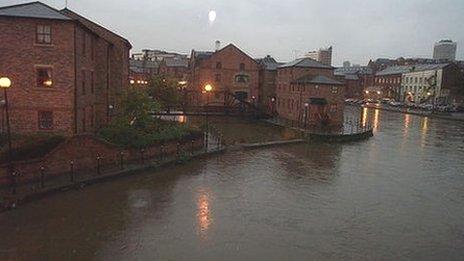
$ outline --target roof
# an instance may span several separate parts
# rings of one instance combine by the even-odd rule
[[[69,9],[66,8],[59,11],[60,13],[78,21],[79,22],[89,30],[95,33],[105,40],[110,43],[114,43],[114,41],[108,37],[110,35],[115,37],[124,42],[129,46],[132,47],[132,46],[129,41],[125,38],[102,26],[88,19]]]
[[[263,58],[257,59],[255,60],[261,65],[263,65],[266,70],[268,70],[272,71],[277,70],[278,66],[284,64],[282,63],[278,63],[274,58],[269,55],[267,55],[267,56]]]
[[[321,63],[313,59],[305,57],[306,58],[303,58],[297,59],[291,62],[278,66],[278,68],[296,67],[313,68],[333,69],[333,67]]]
[[[197,61],[208,59],[212,56],[222,52],[223,51],[229,48],[234,48],[254,62],[257,63],[257,61],[251,57],[246,53],[236,46],[233,44],[231,43],[219,50],[214,52],[206,51],[198,51],[192,50],[192,60]]]
[[[359,80],[359,77],[355,74],[345,74],[344,76],[346,80]]]
[[[178,57],[175,57],[171,58],[165,58],[164,61],[166,66],[169,67],[188,67],[189,63],[188,59],[183,59]]]
[[[417,65],[399,66],[394,66],[388,67],[385,69],[377,73],[376,76],[382,76],[400,74],[408,73],[412,72],[416,72],[432,70],[437,70],[442,69],[450,64],[446,63],[442,63],[444,64],[421,64]]]
[[[158,63],[154,61],[148,60],[144,61],[142,60],[138,60],[130,59],[129,61],[131,69],[134,67],[137,68],[155,68],[155,69],[159,67]]]
[[[315,75],[317,76],[311,75],[307,75],[302,77],[301,77],[292,82],[292,83],[301,84],[314,84],[333,85],[342,85],[343,83],[323,75]]]
[[[371,68],[367,66],[352,66],[350,67],[343,67],[337,68],[334,70],[334,74],[337,75],[358,74],[364,75],[368,74],[372,74],[373,73],[372,68]]]
[[[40,2],[32,2],[28,3],[22,4],[12,6],[0,7],[0,16],[20,17],[29,18],[51,19],[58,20],[72,21],[72,19],[60,13],[60,11]]]

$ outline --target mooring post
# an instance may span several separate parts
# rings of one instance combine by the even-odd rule
[[[193,156],[194,152],[194,146],[195,140],[192,140],[191,143],[191,153]]]
[[[97,163],[97,174],[100,174],[101,173],[100,166],[100,162],[101,158],[99,155],[96,157]]]
[[[120,168],[121,170],[124,169],[124,152],[121,151],[119,155],[120,157]]]
[[[144,164],[144,154],[145,150],[143,149],[140,150],[141,158],[141,164]]]

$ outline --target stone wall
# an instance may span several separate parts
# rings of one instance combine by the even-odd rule
[[[163,153],[164,157],[176,155],[178,150],[185,153],[190,153],[192,149],[197,150],[203,147],[203,136],[191,137],[180,142],[176,141],[167,142],[164,144],[157,144],[144,150],[126,149],[99,139],[91,135],[79,135],[68,139],[42,158],[32,160],[15,162],[13,164],[15,171],[19,174],[18,183],[25,183],[40,179],[42,168],[47,178],[62,175],[66,175],[71,172],[71,161],[74,172],[92,171],[96,171],[97,165],[97,158],[99,158],[99,165],[102,171],[107,169],[120,167],[121,153],[125,164],[129,163],[141,163],[142,161],[157,158]],[[11,184],[12,181],[8,172],[7,163],[0,166],[0,186]]]

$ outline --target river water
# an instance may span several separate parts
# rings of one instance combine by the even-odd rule
[[[375,110],[364,110],[364,117],[373,124],[375,136],[368,141],[344,144],[312,144],[244,151],[231,151],[218,156],[114,181],[56,195],[22,206],[17,210],[0,214],[0,260],[268,260],[463,260],[464,253],[464,123],[455,122]]]

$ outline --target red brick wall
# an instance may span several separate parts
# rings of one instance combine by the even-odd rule
[[[97,156],[101,157],[100,165],[102,170],[119,166],[120,158],[120,152],[123,152],[124,162],[141,162],[141,150],[127,150],[98,139],[90,135],[79,135],[68,139],[47,155],[40,159],[13,163],[15,169],[20,175],[19,182],[23,183],[35,180],[40,177],[40,168],[43,166],[47,177],[62,175],[67,175],[70,171],[70,161],[74,161],[74,172],[85,171],[91,172],[96,170],[97,162]],[[152,159],[160,156],[161,150],[161,145],[156,145],[146,149],[143,154],[145,159]],[[177,141],[167,142],[164,146],[164,155],[175,155],[177,151]],[[9,184],[11,181],[8,174],[6,165],[0,165],[0,185]],[[192,146],[191,140],[186,140],[180,143],[180,150],[190,153]],[[194,138],[194,149],[200,149],[203,145],[203,137]]]
[[[41,132],[58,132],[68,135],[73,134],[74,124],[73,120],[74,94],[74,22],[49,20],[0,17],[0,38],[2,42],[0,46],[0,75],[9,77],[12,81],[12,87],[8,90],[12,133],[28,133],[38,131],[38,111],[53,111],[54,129]],[[53,86],[49,88],[40,88],[36,86],[36,66],[50,66],[52,72]],[[39,45],[35,43],[36,29],[37,24],[50,25],[52,30],[52,45]]]
[[[206,84],[212,84],[214,89],[212,94],[210,96],[210,104],[217,105],[224,105],[224,92],[227,91],[233,93],[240,91],[247,92],[249,100],[253,96],[258,97],[259,83],[259,67],[255,60],[246,55],[233,45],[230,45],[217,52],[207,59],[196,65],[192,70],[192,78],[193,82],[189,88],[196,95],[193,99],[194,105],[201,105],[206,103],[206,95],[202,94],[203,89]],[[235,77],[238,74],[245,74],[249,76],[249,83],[235,83]],[[241,72],[240,67],[241,62],[245,65],[245,70]],[[216,66],[217,62],[221,62],[221,69],[217,69]],[[222,75],[220,77],[220,81],[216,81],[216,74]]]
[[[340,126],[343,122],[343,115],[344,105],[345,87],[342,85],[329,85],[319,84],[317,89],[316,85],[310,84],[301,85],[293,84],[291,82],[305,75],[323,75],[335,79],[333,73],[333,69],[326,69],[306,68],[291,67],[287,68],[279,68],[277,74],[277,88],[276,92],[277,96],[277,111],[280,117],[296,121],[302,121],[304,116],[304,103],[308,101],[311,98],[325,98],[329,103],[324,110],[328,115],[330,120],[329,125]],[[310,117],[306,120],[315,124],[316,125],[314,117]],[[334,86],[338,87],[336,93],[332,92],[332,87]],[[308,111],[315,112],[317,108],[311,108],[311,105]]]

